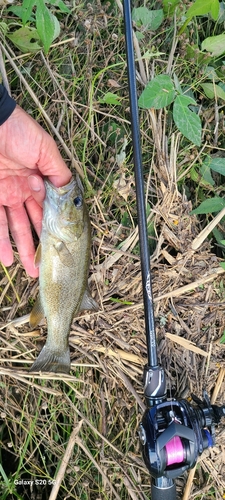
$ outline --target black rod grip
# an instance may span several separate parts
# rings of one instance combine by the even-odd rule
[[[169,483],[167,487],[161,487],[158,485],[156,485],[152,480],[151,491],[151,500],[176,500],[176,484],[173,482],[172,481],[170,485]],[[163,478],[164,480],[167,478]]]

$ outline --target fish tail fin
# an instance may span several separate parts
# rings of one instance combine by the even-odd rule
[[[37,372],[42,371],[48,372],[63,373],[69,373],[70,369],[70,352],[69,348],[62,352],[50,348],[45,344],[43,348],[35,361],[31,367],[29,371],[33,371]]]

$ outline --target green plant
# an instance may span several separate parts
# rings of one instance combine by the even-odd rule
[[[147,30],[156,31],[161,25],[163,21],[164,17],[163,9],[157,9],[151,10],[149,9],[145,6],[141,7],[138,7],[133,9],[132,14],[132,18],[136,25],[137,31],[137,36],[139,40],[143,39],[144,38],[144,34],[143,32]]]
[[[213,36],[205,36],[204,29],[201,35],[198,32],[199,47],[188,41],[185,48],[187,58],[195,61],[197,73],[201,68],[201,76],[197,75],[196,83],[193,79],[188,86],[186,80],[184,85],[180,84],[178,77],[173,73],[173,77],[168,74],[159,74],[149,81],[139,98],[139,107],[145,109],[161,109],[165,107],[169,108],[173,103],[172,113],[173,119],[178,129],[185,137],[199,147],[202,139],[202,129],[198,106],[194,95],[192,89],[198,92],[197,98],[203,92],[206,97],[210,99],[217,99],[225,100],[225,92],[224,85],[220,80],[223,75],[224,63],[220,62],[220,67],[214,59],[225,52],[225,37],[224,33]],[[154,29],[154,21],[157,20],[157,29],[161,25],[164,15],[168,16],[177,11],[179,30],[177,37],[178,43],[181,39],[184,32],[187,39],[190,35],[193,28],[188,26],[199,16],[208,19],[220,26],[223,21],[223,15],[221,12],[221,5],[218,0],[197,0],[185,11],[186,6],[182,5],[182,15],[180,9],[182,3],[175,1],[170,3],[163,1],[163,11],[150,11],[145,7],[141,7],[133,10],[133,19],[135,19],[137,26],[141,26],[143,30]],[[138,33],[139,40],[143,38],[143,34]],[[183,17],[187,18],[183,24]],[[203,51],[208,51],[208,55]],[[210,61],[211,65],[207,66]],[[203,38],[202,42],[199,41]]]
[[[199,173],[201,174],[201,178],[204,183],[205,181],[205,187],[214,193],[215,182],[212,176],[213,171],[214,172],[223,176],[225,176],[225,158],[221,157],[216,158],[212,158],[208,155],[205,160],[199,169]],[[193,214],[206,214],[219,212],[223,208],[225,207],[225,201],[223,196],[214,195],[214,196],[203,200],[197,208],[192,211]]]
[[[173,118],[177,128],[181,131],[184,136],[198,146],[201,144],[201,132],[202,130],[200,118],[197,113],[189,108],[189,105],[196,106],[196,101],[191,97],[183,93],[180,85],[176,78],[175,83],[169,75],[157,75],[155,78],[148,83],[139,98],[139,107],[145,109],[153,108],[158,109],[168,106],[173,102]]]
[[[220,5],[219,0],[196,0],[188,9],[185,16],[186,17],[186,21],[185,22],[182,26],[179,32],[181,35],[185,29],[190,22],[195,16],[199,16],[210,15],[213,20],[215,21],[218,19],[220,10]]]
[[[225,331],[224,329],[222,336],[220,340],[220,343],[223,344],[225,343]]]
[[[62,13],[67,14],[71,13],[70,9],[65,4],[62,0],[23,0],[22,5],[13,5],[8,8],[8,12],[13,14],[18,18],[17,21],[13,20],[9,20],[7,24],[7,29],[4,29],[5,35],[7,37],[13,42],[13,44],[23,52],[37,52],[43,48],[45,53],[47,53],[52,43],[60,34],[60,26],[59,21],[56,15],[52,13],[52,7]],[[19,24],[20,28],[16,28]]]

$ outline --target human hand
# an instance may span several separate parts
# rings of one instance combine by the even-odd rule
[[[15,242],[23,265],[27,273],[33,277],[38,277],[38,270],[34,265],[35,250],[32,235],[30,221],[38,235],[40,235],[42,222],[42,205],[45,195],[45,190],[42,176],[48,176],[51,182],[57,187],[67,184],[71,177],[71,173],[64,162],[58,150],[55,142],[48,133],[17,105],[12,114],[0,127],[0,261],[6,266],[13,264],[13,252],[9,237],[9,229]]]

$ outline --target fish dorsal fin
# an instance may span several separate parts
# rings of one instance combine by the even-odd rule
[[[38,297],[31,312],[29,321],[30,325],[31,328],[35,328],[45,316],[44,312],[40,299],[39,295]]]
[[[74,260],[72,255],[66,246],[64,242],[60,241],[54,245],[54,247],[57,252],[61,262],[67,267],[74,267]]]
[[[85,310],[92,310],[96,311],[100,308],[99,307],[96,301],[92,298],[88,289],[87,289],[84,294],[80,307],[80,311]]]
[[[34,259],[34,263],[35,267],[39,267],[41,260],[41,243],[39,243],[38,247],[37,247]]]

